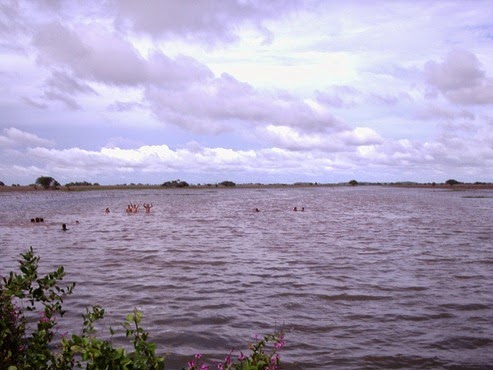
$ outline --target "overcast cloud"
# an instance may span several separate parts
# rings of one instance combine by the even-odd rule
[[[40,176],[52,176],[62,184],[78,180],[103,184],[140,183],[157,184],[177,178],[193,183],[211,183],[229,180],[241,183],[346,182],[350,180],[382,182],[398,181],[443,182],[451,177],[464,182],[493,181],[493,8],[490,1],[417,1],[413,0],[379,1],[214,0],[90,1],[30,1],[0,0],[0,180],[6,183],[31,184]]]

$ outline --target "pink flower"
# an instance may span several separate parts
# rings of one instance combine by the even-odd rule
[[[274,342],[274,346],[277,351],[281,350],[284,347],[285,343],[284,341],[279,341],[281,342]]]
[[[276,342],[274,342],[274,346],[277,351],[278,351],[283,348],[285,344],[284,339],[284,334],[281,334],[278,341]]]
[[[225,360],[225,364],[229,366],[230,364],[231,366],[231,358],[229,354],[228,356],[226,356]]]
[[[276,366],[279,362],[280,357],[277,353],[276,355],[273,355],[270,359],[270,365],[273,366],[272,369],[276,369],[278,367]]]

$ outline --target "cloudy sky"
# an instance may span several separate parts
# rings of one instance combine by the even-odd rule
[[[346,182],[350,180],[442,182],[450,178],[466,182],[493,181],[493,4],[491,0],[396,0],[392,1],[268,0],[98,0],[72,1],[42,0],[34,1],[0,0],[0,182],[30,184],[39,176],[52,176],[61,183],[84,181],[106,184],[139,183],[159,184],[176,178],[195,184],[229,180],[241,183]]]

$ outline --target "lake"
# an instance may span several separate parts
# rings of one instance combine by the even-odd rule
[[[245,352],[253,336],[268,334],[282,326],[286,331],[286,347],[280,353],[286,369],[493,369],[493,190],[454,191],[438,189],[410,189],[370,186],[347,187],[166,189],[148,190],[38,191],[0,193],[0,275],[16,268],[20,253],[32,246],[41,258],[41,270],[47,272],[62,264],[67,272],[65,280],[78,282],[73,295],[64,303],[68,313],[61,321],[61,330],[76,330],[82,323],[80,316],[87,305],[100,304],[107,310],[103,332],[107,334],[107,325],[115,327],[135,306],[144,312],[143,325],[162,354],[170,353],[166,369],[179,369],[195,354],[222,359],[234,347]],[[137,214],[126,214],[128,202],[154,204],[149,214],[141,206]],[[44,223],[30,223],[34,217],[43,217]],[[68,231],[61,231],[62,222],[67,225]]]

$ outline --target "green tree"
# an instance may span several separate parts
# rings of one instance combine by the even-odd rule
[[[5,186],[4,182],[0,181],[0,186]]]
[[[42,186],[45,189],[47,189],[51,187],[56,187],[61,185],[52,177],[46,176],[42,176],[37,178],[35,184]]]
[[[188,187],[190,185],[185,181],[184,181],[177,179],[178,180],[168,181],[164,182],[161,186],[165,187],[180,188],[184,187]]]
[[[445,182],[445,183],[451,186],[455,185],[460,184],[460,182],[454,179],[450,179]]]
[[[358,185],[358,182],[357,181],[353,179],[354,180],[350,180],[349,183],[349,185],[354,186]]]
[[[219,184],[220,185],[228,187],[233,187],[237,185],[232,181],[224,181]]]

